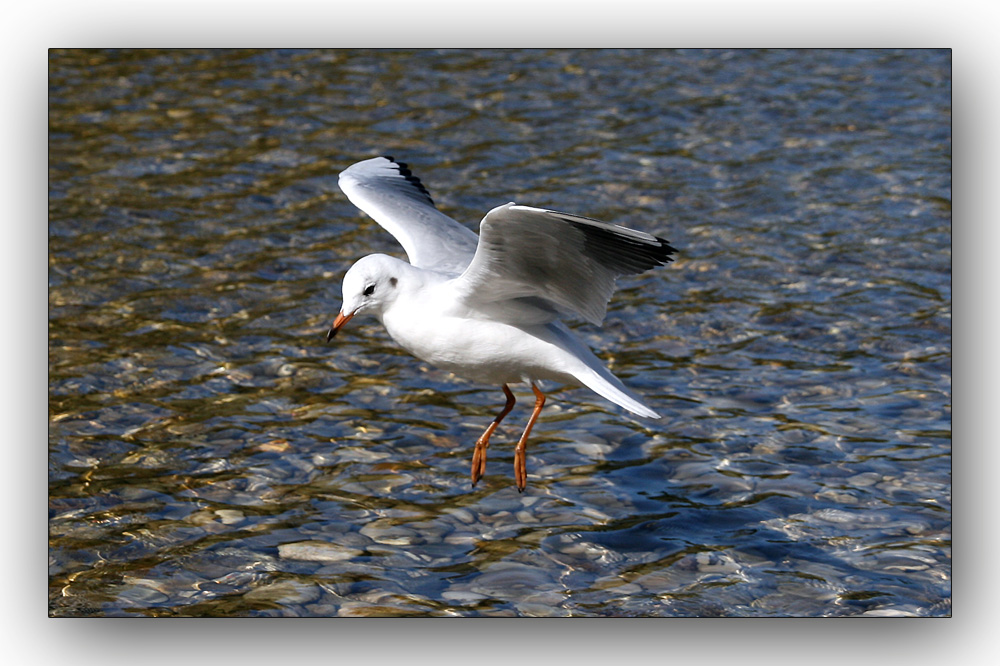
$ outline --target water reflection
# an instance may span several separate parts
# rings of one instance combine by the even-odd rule
[[[758,51],[290,52],[52,52],[50,63],[50,612],[54,615],[944,615],[950,613],[950,63],[947,51]],[[374,321],[361,321],[332,347],[323,344],[345,269],[361,255],[399,247],[338,194],[336,172],[358,159],[385,152],[407,156],[445,211],[473,227],[485,209],[513,199],[620,222],[669,238],[681,254],[670,268],[623,282],[603,328],[578,331],[666,419],[640,423],[582,389],[555,395],[533,433],[528,492],[517,494],[509,468],[526,400],[496,435],[486,478],[473,490],[467,476],[472,443],[495,413],[496,389],[461,383],[399,352]]]

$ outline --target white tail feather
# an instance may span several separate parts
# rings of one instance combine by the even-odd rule
[[[661,416],[641,402],[638,397],[633,394],[627,389],[612,375],[613,382],[595,372],[577,374],[577,379],[592,390],[608,400],[638,415],[649,418],[659,419]]]
[[[549,338],[556,344],[566,350],[572,360],[565,370],[581,383],[608,400],[638,415],[649,418],[660,419],[660,415],[645,405],[640,398],[623,385],[621,381],[605,367],[589,348],[562,323],[556,321],[535,332]]]

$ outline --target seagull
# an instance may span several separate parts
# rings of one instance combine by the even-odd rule
[[[548,380],[563,384],[582,385],[636,415],[652,419],[661,418],[624,385],[559,318],[573,315],[600,326],[619,276],[638,274],[671,261],[676,250],[666,240],[643,232],[563,212],[510,203],[491,209],[481,221],[478,235],[438,210],[426,188],[405,164],[385,155],[356,163],[339,174],[339,185],[350,201],[395,237],[410,262],[382,254],[367,255],[353,264],[342,281],[343,303],[326,337],[328,343],[355,315],[370,314],[379,319],[393,340],[412,355],[436,367],[474,382],[501,386],[506,403],[476,442],[471,467],[472,487],[484,476],[489,439],[516,403],[508,384],[526,382],[535,395],[534,409],[514,450],[514,475],[519,493],[527,487],[526,444],[547,398],[537,383]]]

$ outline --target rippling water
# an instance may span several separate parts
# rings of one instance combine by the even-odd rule
[[[52,52],[50,56],[49,221],[50,614],[58,616],[347,616],[351,615],[806,616],[950,614],[951,436],[951,67],[949,51],[224,51]],[[494,437],[487,475],[474,490],[467,479],[473,443],[503,402],[499,389],[463,383],[400,352],[374,319],[356,319],[331,346],[323,338],[340,301],[340,278],[354,260],[373,251],[400,253],[392,238],[345,200],[335,174],[353,162],[385,152],[409,162],[444,211],[473,228],[490,207],[513,200],[617,222],[668,238],[681,251],[675,264],[622,282],[603,328],[576,327],[601,356],[665,418],[642,422],[582,388],[553,394],[528,448],[529,489],[518,495],[512,479],[512,447],[528,414],[529,392]]]

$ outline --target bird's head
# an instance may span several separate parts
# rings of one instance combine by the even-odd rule
[[[374,254],[365,257],[355,263],[347,272],[342,283],[343,303],[340,311],[337,315],[327,336],[327,341],[331,340],[337,333],[341,327],[357,314],[368,312],[380,316],[387,305],[394,300],[398,292],[399,278],[397,274],[400,261],[386,255]]]

